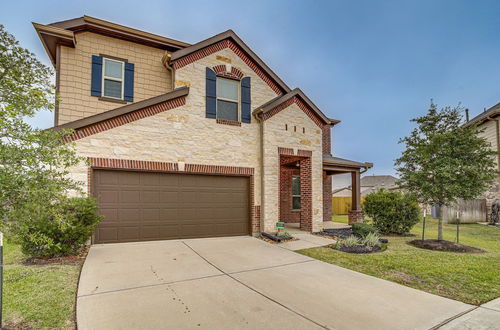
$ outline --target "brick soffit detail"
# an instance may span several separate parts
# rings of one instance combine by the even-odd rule
[[[272,90],[279,95],[283,95],[283,92],[279,86],[274,82],[272,78],[261,69],[250,57],[246,55],[240,47],[231,40],[226,39],[204,48],[191,54],[179,59],[172,63],[172,67],[176,70],[201,59],[221,50],[228,48],[230,49],[246,63],[261,79],[265,81]]]
[[[67,141],[65,142],[74,141],[105,131],[109,130],[122,125],[148,117],[153,116],[159,113],[176,108],[186,104],[186,95],[178,98],[166,101],[161,103],[146,107],[136,111],[125,114],[86,126],[75,130],[73,134],[65,140]]]

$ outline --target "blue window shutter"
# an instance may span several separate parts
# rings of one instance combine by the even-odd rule
[[[206,118],[216,118],[216,81],[217,77],[214,71],[207,67],[206,70]]]
[[[92,64],[91,85],[91,96],[95,96],[100,97],[102,94],[102,69],[103,61],[101,56],[97,56],[93,55],[92,58]]]
[[[251,81],[250,77],[244,77],[241,81],[241,118],[243,123],[250,123],[251,121],[251,91],[250,89],[251,85]]]
[[[129,102],[133,102],[134,86],[134,64],[132,63],[125,62],[124,75],[124,100]]]

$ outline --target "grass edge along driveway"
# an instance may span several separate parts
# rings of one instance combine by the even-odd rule
[[[378,253],[364,255],[350,254],[338,251],[325,247],[302,250],[298,253],[326,262],[428,292],[474,305],[479,305],[496,298],[500,296],[500,228],[476,224],[462,224],[460,228],[460,243],[483,249],[488,253],[480,254],[468,254],[432,251],[420,249],[407,244],[407,242],[421,237],[423,223],[419,222],[411,231],[417,237],[388,237],[389,243],[386,251]],[[426,229],[426,238],[437,239],[437,220],[427,220]],[[456,224],[444,224],[444,239],[454,241],[456,237]]]
[[[84,258],[65,258],[61,261],[54,261],[47,263],[37,264],[27,263],[26,258],[22,253],[17,245],[4,240],[4,276],[3,299],[4,325],[7,329],[14,328],[69,329],[75,329],[75,309],[76,293],[80,271]]]

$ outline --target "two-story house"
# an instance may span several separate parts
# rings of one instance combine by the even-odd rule
[[[72,129],[77,152],[89,160],[70,170],[72,177],[82,182],[86,191],[97,198],[100,212],[104,217],[94,233],[93,242],[100,243],[183,238],[248,235],[274,231],[277,221],[298,222],[303,230],[316,232],[322,229],[323,221],[331,219],[331,176],[340,173],[351,173],[357,199],[350,214],[353,221],[361,218],[359,199],[359,172],[372,164],[344,160],[331,156],[330,129],[340,121],[329,118],[299,89],[291,89],[231,30],[194,44],[190,44],[90,17],[86,16],[46,25],[33,24],[56,70],[56,87],[59,97],[55,112],[55,129]]]
[[[500,103],[483,112],[465,123],[463,126],[466,127],[477,124],[483,131],[479,134],[484,138],[491,144],[492,149],[498,153],[495,160],[497,165],[497,169],[500,173]],[[482,197],[486,200],[486,210],[487,208],[486,217],[489,221],[491,217],[492,205],[495,203],[500,203],[500,177],[497,177],[491,186],[490,189],[485,192]]]

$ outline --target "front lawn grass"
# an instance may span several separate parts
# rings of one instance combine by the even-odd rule
[[[23,327],[49,329],[75,329],[75,301],[77,286],[82,260],[75,260],[59,262],[53,262],[46,264],[34,264],[26,263],[26,258],[20,250],[19,246],[5,241],[4,250],[4,292],[3,301],[4,323],[9,328]]]
[[[398,237],[388,236],[389,243],[385,252],[364,255],[344,253],[333,249],[324,247],[302,250],[299,253],[330,263],[370,275],[392,281],[411,287],[471,304],[478,305],[496,298],[500,296],[500,228],[476,224],[460,225],[460,243],[483,249],[488,252],[481,254],[470,254],[443,252],[420,249],[407,244],[407,242],[421,237],[422,222],[413,228],[412,232],[417,237]],[[427,220],[426,229],[426,239],[437,238],[437,220]],[[444,224],[444,239],[454,241],[456,237],[456,225],[450,224]]]

